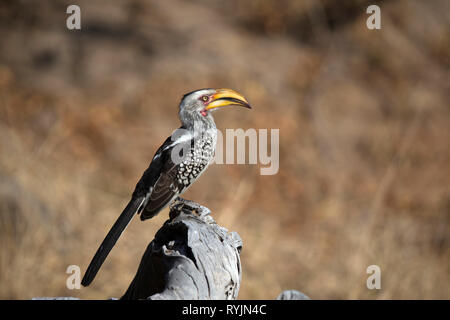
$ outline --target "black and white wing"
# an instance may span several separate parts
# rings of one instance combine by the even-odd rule
[[[146,220],[156,215],[174,199],[185,189],[185,185],[178,178],[183,165],[182,160],[191,153],[194,146],[194,139],[189,131],[184,132],[175,139],[170,138],[163,144],[155,155],[154,159],[158,157],[158,162],[162,165],[158,169],[159,175],[154,177],[149,177],[152,183],[143,183],[147,191],[146,198],[141,209],[141,220]],[[156,172],[150,165],[150,172]],[[145,173],[142,179],[146,180]]]

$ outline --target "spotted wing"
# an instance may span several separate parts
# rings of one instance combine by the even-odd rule
[[[186,134],[173,141],[169,138],[157,152],[148,170],[155,172],[152,168],[153,161],[157,161],[160,167],[158,176],[154,178],[154,183],[148,184],[146,198],[141,209],[141,220],[146,220],[156,215],[174,199],[179,195],[183,187],[177,180],[177,174],[179,167],[178,161],[173,160],[172,153],[178,152],[182,150],[186,151],[187,149],[192,147],[193,143],[193,139],[187,134]]]

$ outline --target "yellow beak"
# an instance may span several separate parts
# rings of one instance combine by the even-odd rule
[[[233,90],[229,89],[217,89],[215,94],[213,95],[212,100],[206,107],[205,109],[208,110],[220,107],[229,106],[240,106],[252,109],[251,108],[247,100],[239,93]]]

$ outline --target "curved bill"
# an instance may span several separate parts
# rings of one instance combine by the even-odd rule
[[[229,89],[218,89],[214,95],[212,101],[207,105],[205,109],[208,110],[221,107],[228,106],[239,106],[251,109],[251,107],[246,99],[239,93],[233,90]]]

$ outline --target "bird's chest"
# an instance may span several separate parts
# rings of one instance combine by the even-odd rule
[[[200,138],[194,140],[191,145],[191,148],[189,148],[185,157],[183,157],[183,161],[179,164],[177,174],[177,180],[180,187],[186,187],[193,183],[207,167],[214,156],[216,139],[216,137],[213,133],[212,135],[207,135]]]

